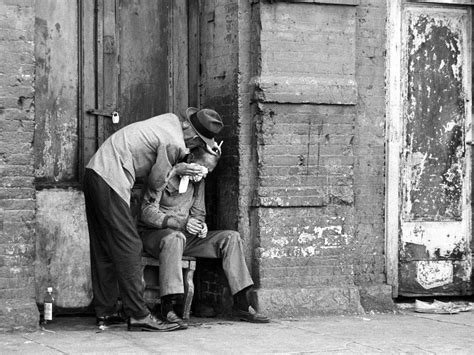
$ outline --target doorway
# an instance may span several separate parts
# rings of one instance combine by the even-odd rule
[[[387,280],[393,287],[393,296],[450,296],[472,294],[471,218],[471,43],[472,9],[454,0],[451,4],[419,1],[407,2],[397,1],[389,4],[390,23],[393,28],[392,35],[389,39],[389,100],[387,128],[387,189],[386,222]]]
[[[148,1],[143,0],[97,0],[93,1],[80,1],[79,14],[80,18],[80,94],[80,152],[79,167],[80,173],[102,142],[117,130],[131,123],[149,118],[167,112],[172,112],[179,115],[190,105],[198,106],[199,102],[198,86],[199,36],[199,1],[173,0]]]

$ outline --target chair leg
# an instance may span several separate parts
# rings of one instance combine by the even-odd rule
[[[194,287],[193,278],[194,270],[192,269],[183,269],[183,273],[184,293],[183,319],[188,320],[189,320],[190,316],[191,303],[192,303],[194,292]]]

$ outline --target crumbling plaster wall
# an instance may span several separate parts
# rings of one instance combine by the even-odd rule
[[[77,4],[72,5],[65,2],[49,1],[36,2],[35,41],[36,65],[36,124],[34,145],[35,149],[35,177],[37,186],[36,245],[35,275],[36,281],[36,301],[42,305],[45,291],[48,286],[53,287],[56,299],[56,305],[62,309],[87,307],[92,300],[90,277],[89,242],[83,194],[78,185],[78,69],[78,48]]]

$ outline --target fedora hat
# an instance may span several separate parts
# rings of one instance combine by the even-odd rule
[[[213,148],[217,145],[214,138],[222,129],[224,125],[220,116],[217,112],[211,109],[201,109],[190,107],[186,111],[186,116],[192,127],[203,141],[211,148]]]

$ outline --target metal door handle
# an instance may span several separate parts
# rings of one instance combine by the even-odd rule
[[[112,111],[114,112],[104,110],[94,109],[90,109],[86,111],[89,115],[90,114],[98,116],[108,117],[112,118],[112,122],[115,124],[119,123],[120,117],[119,118],[119,113],[116,111]]]

